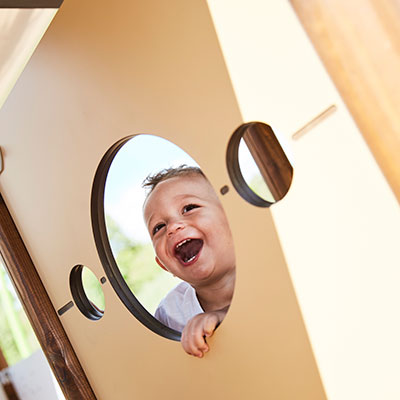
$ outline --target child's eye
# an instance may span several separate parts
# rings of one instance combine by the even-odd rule
[[[155,225],[152,231],[153,236],[162,229],[165,225],[164,223],[160,223],[160,224]]]
[[[192,210],[192,209],[199,208],[200,206],[193,204],[187,204],[189,205],[184,206],[182,210],[182,212],[183,214],[188,212]]]

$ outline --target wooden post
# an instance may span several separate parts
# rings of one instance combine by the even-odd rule
[[[1,194],[0,195],[0,251],[11,279],[13,282],[22,304],[44,352],[66,398],[70,400],[95,400],[96,398],[84,372],[67,336],[47,293],[15,225]]]

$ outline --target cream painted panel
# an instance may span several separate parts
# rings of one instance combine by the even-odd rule
[[[5,169],[1,176],[1,190],[54,305],[57,310],[71,299],[68,284],[69,271],[77,262],[86,265],[100,278],[104,273],[94,246],[89,212],[91,185],[98,164],[105,151],[120,138],[135,133],[150,133],[162,136],[181,146],[201,165],[217,191],[229,181],[225,166],[225,149],[231,133],[242,121],[206,3],[200,0],[148,1],[117,1],[112,4],[104,0],[92,1],[66,0],[61,8],[0,113],[1,144],[5,157]],[[228,398],[233,399],[324,399],[325,395],[270,212],[248,205],[232,189],[221,199],[229,219],[235,241],[238,269],[234,301],[228,316],[211,341],[212,350],[202,361],[186,355],[177,343],[163,338],[149,331],[129,313],[108,283],[103,286],[106,306],[105,315],[98,322],[89,321],[74,307],[60,318],[99,400],[132,399]]]
[[[207,0],[210,10],[242,115],[247,122],[262,119],[284,135],[289,136],[329,106],[333,100],[334,88],[310,43],[288,1],[265,0],[251,0],[247,2],[240,0]]]
[[[400,236],[400,209],[390,189],[301,27],[288,1],[234,1],[208,0],[209,5],[236,95],[244,120],[259,120],[271,124],[280,133],[294,160],[294,179],[288,195],[279,203],[271,207],[272,213],[328,397],[332,399],[398,399],[400,395],[398,376],[400,369],[400,321],[398,310],[400,302],[400,254],[398,247]],[[291,139],[292,133],[332,104],[337,105],[337,111],[296,142]],[[278,49],[271,54],[269,49],[274,47]]]

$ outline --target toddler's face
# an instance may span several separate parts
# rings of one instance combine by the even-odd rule
[[[167,270],[194,286],[205,285],[221,278],[228,272],[235,269],[235,258],[232,238],[228,223],[220,202],[212,187],[206,179],[199,175],[190,175],[171,178],[162,182],[157,185],[146,201],[144,208],[144,218],[155,249],[157,261]]]

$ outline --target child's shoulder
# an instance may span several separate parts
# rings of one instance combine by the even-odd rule
[[[195,290],[191,285],[186,282],[181,282],[168,293],[160,303],[155,313],[155,317],[161,322],[169,327],[178,331],[182,331],[186,324],[193,316],[203,312],[203,311],[197,299]]]
[[[192,287],[191,285],[184,281],[183,281],[179,283],[168,292],[162,301],[162,302],[174,300],[175,301],[182,301],[183,299],[189,295],[195,295],[195,291]]]
[[[157,309],[164,309],[168,310],[173,313],[177,312],[184,313],[188,312],[190,313],[197,312],[195,313],[203,312],[197,298],[196,292],[194,288],[189,284],[184,281],[180,283],[167,293],[167,294],[161,301]]]
[[[174,291],[176,293],[182,294],[183,295],[189,291],[194,291],[194,290],[191,285],[184,281],[182,281],[169,292],[170,293]]]

